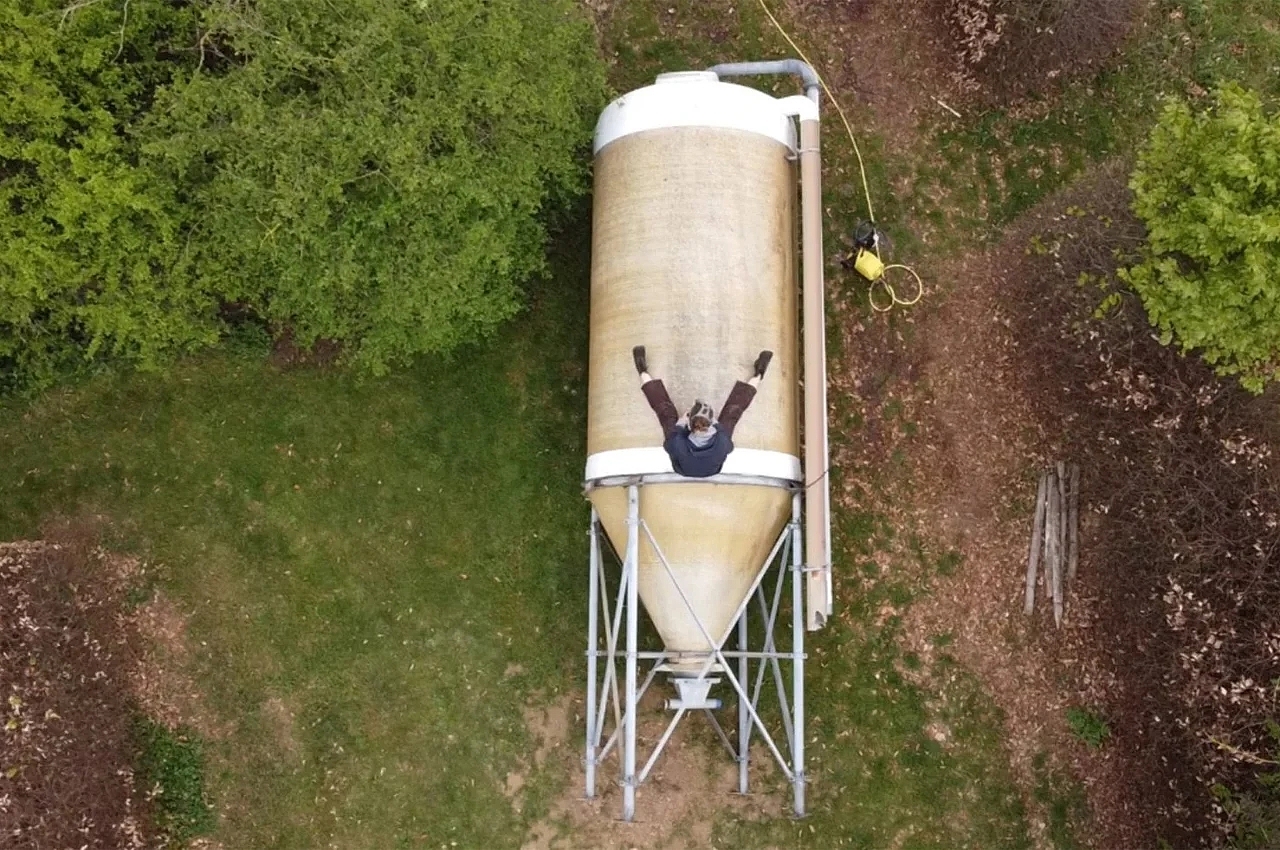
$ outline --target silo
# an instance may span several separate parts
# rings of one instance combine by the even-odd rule
[[[800,693],[802,630],[800,512],[820,511],[810,539],[809,579],[820,579],[815,607],[811,580],[809,607],[817,624],[829,613],[827,595],[825,366],[822,343],[816,94],[780,98],[718,78],[736,72],[795,71],[799,63],[760,63],[662,75],[652,85],[626,94],[607,107],[597,125],[595,143],[586,491],[593,508],[592,608],[588,708],[596,716],[596,654],[618,657],[623,608],[628,615],[627,694],[622,701],[624,748],[623,782],[629,801],[667,737],[637,777],[633,761],[636,696],[663,672],[676,687],[674,728],[685,710],[720,708],[708,690],[727,677],[739,695],[739,733],[745,739],[754,711],[740,682],[747,670],[746,636],[745,605],[782,549],[791,559],[796,628],[790,658]],[[675,474],[662,446],[663,434],[641,391],[630,353],[635,345],[647,346],[650,373],[662,379],[682,412],[697,398],[719,408],[736,380],[745,379],[759,350],[775,352],[770,370],[733,434],[735,447],[719,476],[693,480]],[[612,633],[613,651],[599,652],[596,531],[601,529],[625,561]],[[633,646],[637,603],[641,603],[665,647],[645,657]],[[812,305],[816,284],[817,312],[806,311],[802,360],[802,290],[798,264],[803,232],[806,251],[805,303]],[[800,161],[810,156],[804,225],[799,214]],[[736,653],[722,647],[737,625],[744,643]],[[592,720],[588,721],[588,794],[594,761]],[[636,661],[654,662],[643,685],[637,685]]]

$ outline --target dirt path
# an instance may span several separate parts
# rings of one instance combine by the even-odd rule
[[[954,640],[946,651],[977,675],[1006,716],[1005,749],[1023,794],[1036,847],[1050,848],[1047,807],[1035,797],[1037,756],[1047,752],[1054,767],[1070,764],[1073,747],[1063,716],[1069,690],[1061,686],[1062,676],[1078,676],[1083,660],[1061,658],[1062,642],[1040,619],[1026,620],[1021,615],[1029,472],[1048,458],[1052,440],[1039,429],[1021,381],[1024,370],[1009,314],[1019,306],[1003,296],[1007,281],[989,273],[991,257],[975,253],[932,268],[928,278],[947,284],[949,294],[933,293],[924,307],[890,317],[870,316],[849,304],[839,309],[845,355],[831,383],[863,417],[868,439],[844,449],[837,458],[851,480],[879,480],[843,495],[851,502],[890,516],[900,533],[914,532],[938,551],[959,551],[962,563],[951,577],[937,579],[926,596],[907,609],[904,644],[928,663],[937,653],[931,637],[946,633]],[[1118,820],[1102,814],[1092,845],[1101,848],[1137,846]],[[1105,769],[1089,779],[1098,799],[1124,800]],[[894,457],[906,458],[897,472],[882,480]],[[1072,616],[1070,630],[1088,626]]]
[[[934,262],[919,257],[930,289],[923,306],[889,315],[868,315],[860,282],[843,281],[851,290],[830,305],[841,329],[843,360],[832,364],[830,380],[834,403],[862,419],[862,433],[837,441],[834,462],[844,471],[845,491],[836,496],[850,508],[870,508],[891,518],[900,531],[914,531],[937,551],[959,551],[963,565],[907,611],[905,644],[927,661],[936,651],[929,637],[948,632],[955,640],[949,651],[980,679],[1006,716],[1006,751],[1022,792],[1036,846],[1050,848],[1050,814],[1035,790],[1046,770],[1071,772],[1086,784],[1095,821],[1084,842],[1099,849],[1138,846],[1142,825],[1125,792],[1123,770],[1108,753],[1087,758],[1070,736],[1062,713],[1084,684],[1103,691],[1113,683],[1087,653],[1088,620],[1073,614],[1068,623],[1071,640],[1020,613],[1030,474],[1054,455],[1053,435],[1045,432],[1027,398],[1028,365],[1024,361],[1014,316],[1021,306],[1008,280],[991,269],[1010,265],[995,255],[1021,253],[1034,212],[1013,226],[1001,247]],[[789,10],[812,39],[820,33],[827,63],[822,70],[841,97],[863,112],[886,142],[885,156],[918,156],[922,134],[940,100],[960,103],[966,83],[957,72],[925,3],[821,3],[792,0]],[[933,229],[927,222],[898,222],[926,237]]]
[[[1102,326],[1087,325],[1100,293],[1076,284],[1078,270],[1114,262],[1109,243],[1137,239],[1141,231],[1127,211],[1126,163],[1103,164],[1011,225],[998,245],[938,262],[925,271],[935,287],[922,307],[885,318],[837,303],[845,353],[831,384],[864,421],[864,441],[843,445],[838,461],[856,483],[896,469],[878,486],[858,486],[844,496],[891,517],[901,532],[915,532],[935,551],[957,550],[963,559],[952,575],[935,578],[926,597],[906,611],[906,646],[926,659],[937,652],[929,638],[947,632],[954,640],[946,651],[975,673],[1005,715],[1007,755],[1022,788],[1037,847],[1051,847],[1054,814],[1043,793],[1046,774],[1082,782],[1089,806],[1075,841],[1100,849],[1155,846],[1161,837],[1177,847],[1203,847],[1210,817],[1206,784],[1192,760],[1197,744],[1173,720],[1181,709],[1169,689],[1171,639],[1160,602],[1160,576],[1167,554],[1127,540],[1134,517],[1110,516],[1107,505],[1128,505],[1112,488],[1159,470],[1138,454],[1108,447],[1161,439],[1160,381],[1169,383],[1168,397],[1211,388],[1206,370],[1154,344],[1144,322],[1106,324],[1112,343],[1094,343]],[[1055,459],[1085,460],[1080,575],[1068,592],[1065,623],[1059,630],[1043,606],[1030,618],[1021,613],[1035,475]],[[1113,732],[1106,746],[1090,750],[1069,731],[1065,711],[1070,707],[1100,708]]]
[[[91,520],[49,523],[47,540],[0,542],[0,692],[5,693],[4,767],[0,777],[0,831],[18,847],[151,848],[162,844],[152,824],[152,803],[135,781],[133,716],[138,708],[161,724],[174,726],[203,719],[192,683],[174,668],[172,654],[185,650],[182,615],[164,598],[132,607],[127,600],[147,567],[137,559],[115,555],[100,548]]]
[[[919,139],[921,125],[945,110],[937,101],[956,100],[962,83],[952,69],[952,60],[944,37],[938,30],[938,17],[927,2],[878,2],[874,0],[789,0],[785,5],[791,34],[804,47],[816,51],[812,58],[856,127],[869,126],[885,141],[887,156],[905,155]],[[831,132],[842,134],[835,116],[831,116]],[[771,6],[784,6],[779,0],[772,0]]]
[[[867,315],[860,282],[831,305],[841,329],[843,361],[832,364],[831,387],[834,403],[862,419],[862,433],[837,441],[834,461],[845,473],[845,491],[836,497],[851,507],[870,508],[891,518],[901,532],[914,531],[936,551],[958,551],[963,564],[952,576],[936,581],[927,597],[907,610],[905,645],[927,661],[936,651],[930,637],[949,632],[955,643],[947,650],[978,676],[1005,716],[1007,755],[1021,789],[1036,847],[1054,847],[1049,803],[1040,792],[1047,775],[1079,780],[1085,787],[1090,817],[1077,827],[1076,840],[1100,850],[1144,846],[1152,840],[1151,818],[1131,792],[1137,762],[1119,746],[1091,752],[1072,738],[1064,716],[1068,705],[1102,704],[1120,688],[1096,644],[1089,584],[1082,580],[1064,630],[1056,630],[1045,617],[1024,618],[1021,609],[1029,517],[1035,471],[1061,455],[1061,431],[1045,425],[1034,394],[1045,368],[1027,360],[1025,309],[1026,282],[1015,277],[1028,240],[1044,217],[1056,215],[1064,203],[1052,198],[1010,226],[998,246],[936,261],[918,257],[930,289],[924,305],[889,316]],[[922,137],[944,100],[959,105],[973,84],[959,73],[928,3],[820,2],[792,0],[788,11],[809,38],[822,40],[823,71],[846,105],[858,109],[885,140],[885,156],[920,156]],[[930,242],[932,223],[898,222]],[[1083,517],[1086,547],[1093,524]]]

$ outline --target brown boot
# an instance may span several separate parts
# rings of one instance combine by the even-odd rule
[[[763,378],[773,356],[773,352],[768,350],[762,350],[759,354],[754,364],[754,371],[753,376]]]
[[[632,351],[635,368],[639,374],[643,374],[647,372],[647,359],[645,346],[641,345],[634,347]]]

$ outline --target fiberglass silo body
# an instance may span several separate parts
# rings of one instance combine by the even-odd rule
[[[639,538],[639,598],[663,640],[672,672],[696,670],[708,650],[726,634],[792,511],[792,485],[800,481],[796,131],[782,101],[748,87],[719,82],[713,73],[663,75],[655,85],[625,95],[603,113],[596,130],[591,310],[587,481],[592,502],[609,537],[620,545],[627,540],[628,487],[598,486],[652,475],[668,483],[645,483],[639,513],[649,533]],[[735,447],[717,484],[661,477],[670,470],[659,425],[640,390],[631,355],[633,345],[647,346],[650,372],[664,381],[681,413],[698,397],[718,410],[736,380],[745,379],[759,350],[775,351],[772,367],[733,435]],[[654,542],[661,548],[675,581],[660,561]]]

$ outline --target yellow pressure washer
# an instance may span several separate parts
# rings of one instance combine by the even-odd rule
[[[923,285],[919,276],[912,268],[898,264],[886,264],[882,258],[882,245],[889,240],[871,221],[862,221],[857,226],[852,237],[853,250],[843,265],[856,271],[869,282],[868,298],[871,306],[876,312],[884,312],[896,305],[908,306],[917,303],[923,294]],[[915,281],[915,294],[909,298],[901,298],[886,276],[886,272],[891,269],[899,269]],[[884,289],[878,302],[876,297],[877,289]],[[901,274],[897,280],[901,283]]]
[[[846,269],[850,264],[854,270],[872,283],[876,283],[884,273],[884,261],[879,258],[879,243],[881,243],[881,234],[872,221],[860,221],[854,231],[854,250],[851,262],[846,261]]]
[[[885,266],[879,255],[879,248],[881,235],[872,222],[864,221],[858,224],[853,237],[855,251],[853,261],[853,268],[871,283],[880,279],[884,272]]]

